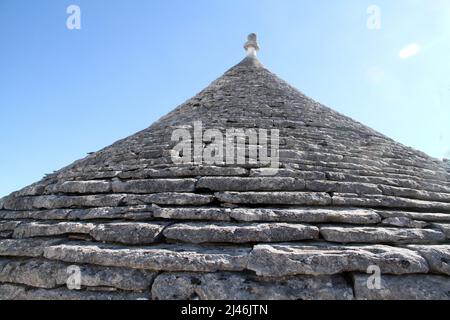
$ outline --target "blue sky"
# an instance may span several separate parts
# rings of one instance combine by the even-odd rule
[[[244,57],[242,46],[249,32],[258,32],[261,49],[259,58],[269,69],[311,97],[401,142],[439,158],[450,157],[450,66],[448,60],[450,46],[450,0],[344,0],[340,1],[318,0],[146,0],[57,0],[0,0],[0,149],[0,197],[41,179],[45,173],[49,173],[146,127],[187,99],[194,95]],[[70,30],[66,28],[67,8],[71,3],[81,7],[81,30]],[[373,30],[367,28],[367,7],[377,5],[381,10],[381,29]],[[400,52],[409,46],[419,52],[407,58],[400,58]]]

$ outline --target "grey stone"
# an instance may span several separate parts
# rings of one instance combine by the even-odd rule
[[[326,175],[322,172],[312,171],[304,171],[288,169],[276,169],[276,176],[281,177],[291,177],[306,180],[322,180],[326,179]],[[260,168],[256,169],[250,169],[250,177],[260,177],[269,176],[273,175],[273,169],[267,168]]]
[[[0,256],[28,257],[39,257],[43,255],[45,248],[52,245],[57,244],[62,242],[62,240],[56,239],[22,239],[18,240],[14,239],[5,239],[0,241]]]
[[[314,239],[318,238],[319,233],[319,229],[316,227],[297,224],[277,223],[267,224],[258,223],[252,224],[212,223],[182,223],[172,225],[165,229],[163,233],[165,237],[169,239],[192,243],[223,242],[239,243],[258,242],[268,242],[291,241]]]
[[[450,239],[450,224],[434,223],[433,222],[432,226],[437,229],[444,233],[447,239]]]
[[[16,227],[20,225],[22,223],[19,221],[0,221],[0,232],[9,231],[13,231]]]
[[[435,201],[450,202],[450,193],[440,193],[414,189],[404,188],[389,186],[380,185],[379,187],[383,192],[383,194],[391,196],[396,196],[412,198]]]
[[[319,223],[333,222],[337,223],[360,224],[375,224],[380,222],[381,220],[380,216],[372,210],[353,208],[317,208],[311,207],[309,208],[266,209],[238,208],[231,210],[231,217],[236,220],[251,222],[256,221],[279,222],[296,222]]]
[[[430,270],[435,273],[439,273],[443,274],[450,275],[450,245],[431,245],[433,246],[427,245],[428,246],[422,245],[410,245],[406,248],[416,251],[424,257],[427,261],[430,267]]]
[[[89,233],[95,240],[105,242],[111,242],[136,245],[137,244],[148,244],[156,242],[160,234],[167,225],[166,223],[149,223],[127,222],[120,223],[112,223],[97,225]]]
[[[72,265],[65,263],[54,261],[33,259],[23,260],[0,259],[0,282],[16,283],[34,287],[49,289],[67,285],[69,279],[73,274],[73,270],[78,269],[80,273],[80,287],[97,287],[101,288],[108,287],[132,291],[149,290],[156,274],[151,272],[131,269],[103,267],[84,265]]]
[[[412,275],[396,276],[382,275],[381,280],[381,289],[369,289],[367,284],[369,275],[354,275],[354,287],[355,297],[360,300],[450,300],[450,277],[427,275]]]
[[[46,289],[30,289],[22,286],[7,284],[0,284],[0,296],[2,300],[48,300],[52,301],[57,300],[150,300],[150,294],[148,293],[113,292],[89,291],[81,291],[65,289],[54,289],[50,290]]]
[[[149,204],[174,206],[203,205],[209,204],[214,201],[214,196],[201,194],[187,193],[157,193],[159,194],[143,195],[130,195],[124,198],[124,202],[129,205],[140,205]]]
[[[375,185],[366,183],[346,182],[324,181],[311,180],[306,182],[306,189],[311,191],[326,192],[352,193],[361,194],[382,194],[381,190]]]
[[[381,269],[382,273],[394,274],[417,273],[427,273],[429,269],[427,263],[423,257],[414,251],[406,249],[380,245],[368,246],[334,246],[329,244],[315,245],[289,244],[278,244],[276,245],[256,245],[250,256],[249,260],[248,269],[255,271],[259,275],[264,276],[275,277],[304,274],[309,275],[325,275],[356,271],[366,272],[367,268],[371,265],[378,265]]]
[[[117,194],[118,195],[99,195],[77,196],[56,196],[54,195],[18,198],[10,198],[5,201],[5,208],[8,210],[23,210],[46,209],[82,208],[89,207],[117,207],[125,196]]]
[[[320,230],[321,235],[328,241],[332,242],[349,243],[425,243],[429,243],[443,241],[445,237],[442,232],[429,229],[408,229],[376,227],[337,227],[332,226],[328,227],[321,227]]]
[[[57,193],[78,194],[89,194],[104,193],[108,193],[112,191],[110,182],[102,181],[64,181],[66,182],[57,183],[46,187],[46,192],[51,193]]]
[[[222,202],[236,204],[260,204],[283,205],[329,205],[331,202],[331,198],[329,194],[325,193],[294,192],[293,192],[219,192],[214,195]]]
[[[435,213],[415,212],[393,211],[377,210],[377,213],[381,215],[382,217],[387,218],[404,217],[409,218],[413,220],[419,220],[429,222],[450,222],[450,214],[440,213]]]
[[[189,273],[164,273],[157,277],[152,288],[152,298],[156,300],[248,300],[346,300],[353,299],[352,289],[341,276],[321,276],[317,277],[303,276],[268,280],[248,275],[228,273],[209,273],[205,274]]]
[[[230,221],[230,210],[222,208],[162,208],[160,207],[155,209],[154,214],[155,218],[181,220],[179,219],[190,220],[199,220],[222,221]]]
[[[57,286],[56,281],[56,275],[58,267],[61,267],[61,264],[36,260],[18,260],[14,261],[7,259],[0,259],[0,282],[23,284],[30,286],[44,288],[53,288]]]
[[[372,207],[408,209],[418,209],[434,211],[441,210],[450,212],[450,203],[446,203],[433,201],[428,201],[404,198],[391,196],[379,195],[371,195],[367,194],[363,196],[359,197],[355,194],[354,195],[348,194],[335,194],[333,197],[333,205],[346,206],[355,206]]]
[[[123,267],[156,271],[196,271],[200,272],[231,271],[239,271],[244,270],[247,264],[250,248],[242,247],[237,248],[225,247],[205,247],[173,245],[162,245],[145,248],[122,247],[116,246],[70,244],[72,245],[68,245],[50,246],[45,249],[44,256],[49,259],[58,260],[74,263],[84,263],[97,265]]]
[[[173,167],[158,169],[146,169],[134,171],[124,172],[121,173],[117,176],[122,179],[138,179],[161,178],[186,177],[209,176],[243,176],[248,174],[247,170],[243,168],[237,167],[227,167],[205,166],[191,166],[187,167]]]
[[[410,228],[416,228],[418,229],[428,227],[429,223],[422,221],[413,220],[409,218],[405,217],[394,217],[390,218],[387,218],[382,220],[382,225],[395,227]]]
[[[113,182],[112,186],[113,192],[118,193],[131,193],[146,194],[153,193],[176,192],[191,192],[195,190],[195,184],[197,180],[193,179],[189,179],[163,179],[145,180],[117,181]]]
[[[32,222],[28,223],[24,223],[20,225],[14,230],[13,237],[16,238],[26,238],[48,236],[55,236],[69,234],[89,234],[96,226],[92,223],[70,222],[49,223],[39,222]]]
[[[122,207],[103,207],[87,209],[59,209],[45,210],[23,211],[0,211],[0,219],[22,219],[45,220],[58,220],[56,221],[65,220],[87,220],[110,219],[142,220],[153,219],[153,207],[150,205],[136,205],[138,206]]]
[[[205,189],[213,191],[270,191],[274,190],[279,191],[300,191],[305,189],[305,182],[306,181],[287,177],[248,177],[250,178],[242,177],[201,177],[197,183],[196,187],[199,189]]]

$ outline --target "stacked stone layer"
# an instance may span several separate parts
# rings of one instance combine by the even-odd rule
[[[450,299],[450,169],[448,164],[406,147],[308,98],[268,71],[255,58],[247,58],[203,91],[145,130],[112,145],[46,177],[41,181],[0,200],[0,299]],[[255,164],[175,165],[169,155],[175,143],[170,140],[174,129],[192,127],[194,121],[202,121],[204,128],[278,129],[280,133],[280,168],[275,175],[268,175],[272,169]],[[382,289],[368,289],[368,268],[375,265],[380,268]],[[67,286],[73,265],[81,271],[81,290],[69,290]]]

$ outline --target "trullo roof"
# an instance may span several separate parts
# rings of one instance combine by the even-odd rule
[[[114,144],[48,176],[39,182],[0,200],[0,299],[356,299],[450,299],[450,170],[447,164],[396,142],[373,130],[312,100],[267,70],[256,58],[256,36],[252,35],[246,45],[248,56],[201,92],[146,129]],[[274,171],[265,164],[248,161],[244,163],[175,163],[171,155],[176,142],[171,138],[177,128],[190,132],[199,121],[205,129],[215,129],[217,133],[240,128],[262,130],[279,130],[279,169]]]

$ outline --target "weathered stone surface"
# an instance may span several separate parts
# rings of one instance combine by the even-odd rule
[[[182,223],[172,225],[165,229],[163,233],[166,238],[190,243],[225,242],[237,243],[260,242],[269,242],[292,241],[311,239],[316,239],[319,235],[319,229],[316,227],[297,224],[278,223],[266,224],[259,223],[251,224],[212,223]]]
[[[111,219],[144,220],[152,218],[153,207],[149,205],[137,205],[139,206],[123,207],[105,207],[86,209],[58,209],[46,210],[24,211],[0,211],[0,219],[23,219],[46,220],[83,220],[106,219]]]
[[[112,187],[113,192],[118,193],[131,193],[146,194],[153,193],[176,192],[191,192],[195,190],[196,179],[154,179],[152,180],[141,180],[121,181],[117,181],[113,182]]]
[[[205,189],[213,191],[272,191],[270,190],[279,191],[300,191],[305,189],[305,181],[303,180],[285,177],[252,177],[248,178],[242,177],[237,178],[235,177],[201,177],[197,183],[196,187],[199,189]]]
[[[381,190],[376,185],[365,183],[345,182],[325,181],[311,180],[306,182],[306,190],[312,191],[325,192],[353,193],[358,194],[382,194]]]
[[[12,236],[12,231],[0,231],[0,238],[5,238],[5,239],[13,237]]]
[[[0,256],[6,256],[29,257],[38,257],[42,256],[46,247],[53,245],[58,244],[62,242],[62,240],[56,239],[22,239],[18,240],[14,239],[5,239],[0,241]]]
[[[82,234],[92,236],[95,240],[105,242],[114,242],[128,244],[149,244],[155,242],[160,234],[167,224],[165,223],[149,223],[127,222],[101,224],[74,222],[44,223],[43,222],[33,222],[22,224],[15,229],[13,235],[14,238],[25,238],[62,235],[75,234]]]
[[[172,167],[160,169],[147,169],[124,172],[121,173],[117,176],[122,179],[138,179],[161,178],[186,177],[209,176],[243,176],[249,174],[245,168],[235,167],[227,167],[205,166],[191,166],[189,167]]]
[[[131,195],[124,198],[124,202],[129,205],[137,205],[150,204],[174,206],[175,205],[183,206],[192,205],[204,205],[209,204],[214,201],[214,196],[208,195],[189,193],[157,193],[159,194],[143,195]]]
[[[333,197],[333,205],[346,206],[380,207],[385,208],[400,208],[430,210],[432,211],[437,210],[441,210],[445,212],[450,212],[450,203],[432,201],[428,201],[404,198],[391,196],[379,195],[371,195],[367,194],[360,197],[356,194],[335,194]]]
[[[214,195],[222,202],[236,204],[261,204],[284,205],[329,205],[331,202],[331,198],[329,194],[325,193],[294,192],[293,192],[219,192]]]
[[[89,194],[108,193],[112,191],[110,182],[102,181],[64,181],[66,182],[57,183],[46,187],[46,192],[55,194],[59,193],[74,194]]]
[[[20,260],[0,259],[0,282],[23,284],[35,287],[46,288],[52,288],[56,287],[56,271],[59,263],[52,262],[48,262],[37,260]],[[60,263],[59,267],[61,267]]]
[[[450,277],[428,275],[412,275],[396,276],[382,275],[381,280],[381,290],[369,289],[367,284],[369,275],[354,275],[354,290],[356,298],[362,300],[450,300]]]
[[[65,289],[54,289],[50,290],[46,289],[30,289],[22,286],[7,284],[0,284],[0,296],[2,300],[77,300],[150,300],[150,294],[148,293],[113,292],[87,291],[81,291]]]
[[[378,265],[381,269],[382,273],[394,274],[417,273],[424,273],[428,272],[428,267],[427,263],[423,257],[414,251],[401,248],[380,245],[368,246],[334,246],[329,244],[315,245],[289,244],[278,244],[276,245],[256,245],[250,256],[249,260],[248,269],[255,271],[259,275],[273,277],[304,274],[311,275],[319,275],[336,274],[345,272],[356,271],[366,272],[367,268],[371,265]]]
[[[383,194],[391,196],[397,196],[411,198],[426,200],[445,202],[450,202],[450,193],[440,193],[414,189],[381,185],[379,186],[383,193]]]
[[[416,251],[422,255],[427,261],[430,267],[430,270],[435,273],[440,273],[450,275],[450,245],[426,245],[428,246],[422,245],[410,245],[406,248]]]
[[[450,222],[450,214],[440,213],[431,213],[415,212],[393,211],[377,210],[376,212],[382,216],[383,218],[404,217],[409,218],[413,220],[417,220],[429,222]]]
[[[447,239],[450,239],[450,224],[433,223],[432,226],[437,229],[444,233]]]
[[[349,243],[426,243],[442,241],[446,238],[445,237],[442,232],[429,229],[408,229],[376,227],[338,227],[331,226],[327,227],[321,227],[320,230],[321,235],[328,241],[332,242]]]
[[[51,246],[45,249],[44,256],[49,259],[58,260],[74,263],[84,263],[97,265],[123,267],[157,271],[161,270],[168,271],[196,271],[200,272],[231,271],[240,271],[245,269],[248,259],[248,255],[251,249],[245,247],[233,248],[188,246],[172,245],[162,245],[144,248],[122,247],[116,246],[69,244],[67,245]]]
[[[297,222],[320,223],[333,222],[337,223],[360,224],[375,224],[380,222],[381,220],[380,216],[372,210],[368,210],[355,208],[317,208],[312,207],[308,208],[264,209],[241,208],[231,209],[231,217],[236,220],[251,222],[256,221],[279,222]]]
[[[325,180],[326,176],[324,172],[310,171],[304,171],[288,169],[276,169],[276,176],[281,177],[291,177],[306,180]],[[256,177],[273,176],[273,169],[269,168],[260,168],[256,169],[250,169],[250,177]]]
[[[113,242],[127,244],[148,244],[156,242],[156,241],[163,230],[167,225],[167,223],[149,223],[127,222],[120,223],[112,223],[97,225],[89,233],[96,241]]]
[[[429,223],[422,221],[413,220],[409,218],[405,217],[394,217],[390,218],[387,218],[382,220],[382,225],[395,227],[410,228],[419,228],[417,229],[428,227]]]
[[[77,196],[56,196],[54,195],[18,198],[6,198],[4,207],[8,210],[23,210],[46,209],[82,208],[89,207],[117,207],[126,195],[99,195]]]
[[[108,287],[132,291],[149,290],[151,284],[156,274],[151,272],[131,269],[104,267],[85,265],[73,265],[66,263],[54,261],[33,259],[25,260],[0,259],[0,282],[16,283],[34,287],[51,289],[60,286],[66,285],[73,274],[74,268],[78,269],[80,273],[80,287]]]
[[[69,222],[50,223],[38,222],[31,222],[29,223],[24,223],[20,225],[14,230],[13,237],[16,238],[26,238],[48,236],[53,236],[69,234],[88,234],[95,228],[95,224],[91,223]]]
[[[0,232],[11,231],[12,231],[22,222],[18,221],[0,221]]]
[[[154,210],[154,218],[170,219],[181,220],[179,219],[190,220],[199,220],[222,221],[230,221],[230,210],[222,208],[163,208],[159,207]]]
[[[156,300],[191,300],[195,299],[206,300],[314,300],[322,299],[323,300],[346,300],[353,299],[352,289],[342,277],[338,276],[320,276],[316,277],[306,276],[302,276],[269,280],[248,275],[228,273],[209,273],[205,274],[187,273],[164,273],[157,277],[152,288],[152,298]]]

